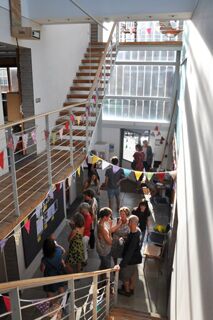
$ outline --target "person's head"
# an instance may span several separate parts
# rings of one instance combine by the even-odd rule
[[[111,218],[112,214],[112,210],[111,209],[107,207],[104,207],[100,209],[99,214],[100,219],[107,221]]]
[[[48,238],[44,240],[43,245],[43,253],[45,257],[50,258],[54,256],[56,248],[56,245],[54,240],[50,238]]]
[[[117,156],[113,156],[111,159],[111,163],[114,165],[118,165],[118,161],[119,163],[118,158]]]
[[[79,211],[81,214],[85,214],[90,212],[90,205],[86,202],[82,202],[84,203],[81,203],[79,207]]]
[[[142,151],[142,147],[141,144],[136,144],[135,148],[137,152],[138,150],[139,152]]]
[[[78,212],[74,214],[73,219],[74,227],[77,228],[81,228],[83,227],[85,222],[84,217],[82,214],[83,213]]]
[[[143,141],[143,146],[146,147],[148,146],[148,141],[146,140]]]
[[[98,180],[99,180],[97,175],[92,169],[91,172],[89,176],[88,182],[90,185],[93,181],[96,185],[98,184]]]
[[[148,203],[146,199],[142,199],[139,203],[138,205],[138,209],[142,212],[145,212],[148,208]]]
[[[121,221],[125,223],[127,220],[127,219],[130,215],[130,209],[127,207],[122,207],[119,209],[119,213]]]
[[[132,232],[136,230],[139,222],[139,218],[135,215],[130,215],[129,220],[129,227],[131,232],[132,230]]]
[[[85,201],[89,201],[93,199],[95,195],[94,191],[92,189],[88,189],[83,192],[83,196]]]

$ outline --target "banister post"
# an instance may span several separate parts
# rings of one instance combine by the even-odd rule
[[[70,295],[68,301],[69,318],[69,320],[75,320],[75,288],[74,279],[72,279],[68,281],[68,290],[70,293]]]
[[[109,315],[110,303],[110,272],[107,272],[106,277],[107,282],[106,287],[106,317],[110,316]]]
[[[9,292],[9,294],[11,303],[11,314],[12,320],[22,320],[21,308],[20,303],[19,290],[20,289],[16,288]]]
[[[15,214],[16,216],[20,216],[19,202],[18,193],[17,183],[16,174],[15,161],[14,150],[11,148],[9,148],[10,161],[11,171],[12,185],[13,197],[15,210]],[[8,135],[12,140],[12,132],[11,128],[8,128]]]
[[[52,173],[51,158],[51,154],[50,139],[49,122],[49,116],[47,115],[45,115],[45,127],[46,131],[45,135],[46,143],[47,159],[48,175],[48,185],[51,190],[52,188]]]
[[[89,120],[90,104],[90,98],[89,100],[89,104],[86,105],[86,154],[88,154],[89,146]]]
[[[97,318],[97,289],[98,277],[99,276],[95,275],[93,277],[93,318],[91,319],[96,320]]]
[[[73,124],[71,120],[71,112],[69,112],[69,134],[70,140],[69,138],[70,144],[70,163],[73,168],[74,159],[73,158],[74,151],[73,150]]]
[[[117,305],[118,291],[119,274],[119,271],[117,271],[115,272],[114,283],[114,304]]]

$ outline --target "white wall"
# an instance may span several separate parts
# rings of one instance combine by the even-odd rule
[[[213,29],[212,17],[213,9],[213,4],[212,0],[200,0],[196,10],[192,19],[188,24],[188,39],[185,40],[188,45],[186,74],[185,93],[180,105],[182,117],[182,131],[179,136],[180,140],[178,166],[177,196],[178,198],[178,230],[175,257],[172,276],[171,291],[170,318],[172,320],[187,319],[185,320],[203,320],[212,319],[213,315],[213,305],[212,301],[213,291],[213,275],[212,271],[213,261],[213,234],[212,230],[213,218],[213,200],[212,196],[213,192],[213,185],[212,181],[213,171],[212,161],[213,157],[213,146],[212,142],[213,120],[213,43],[212,39]]]
[[[19,45],[32,49],[32,62],[34,99],[40,98],[40,102],[35,104],[35,114],[38,114],[57,109],[62,108],[63,104],[66,100],[66,96],[68,92],[79,66],[88,45],[89,39],[89,24],[57,25],[42,26],[33,24],[27,19],[23,19],[23,25],[28,26],[32,25],[34,29],[41,29],[41,40],[19,40]],[[0,8],[0,41],[11,44],[16,44],[14,39],[10,37],[10,26],[9,11]],[[37,141],[41,141],[43,137],[43,121],[38,119],[37,123],[39,136]],[[57,114],[52,116],[50,126],[53,126],[57,118]],[[44,145],[40,145],[39,152],[43,149]]]

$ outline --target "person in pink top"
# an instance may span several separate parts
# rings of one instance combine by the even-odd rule
[[[139,171],[143,171],[144,166],[143,164],[144,158],[144,154],[142,150],[142,146],[140,144],[136,144],[135,149],[136,150],[134,154],[133,155],[134,161],[133,159],[132,165],[132,169]]]
[[[88,243],[90,238],[92,223],[92,217],[90,213],[90,206],[88,203],[84,202],[80,204],[79,208],[79,212],[83,215],[84,219],[84,229],[83,238],[84,254],[85,260],[83,264],[84,265],[88,264],[87,263],[88,257]]]

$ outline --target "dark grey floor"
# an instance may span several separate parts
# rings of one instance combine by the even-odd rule
[[[144,258],[142,262],[138,267],[138,279],[135,294],[130,297],[127,297],[118,295],[118,306],[144,312],[148,312],[157,313],[165,316],[167,312],[167,278],[166,269],[163,264],[159,266],[156,261],[150,260],[146,260],[146,267],[144,271]],[[127,206],[131,209],[136,206],[141,199],[142,195],[137,193],[121,192],[121,206]],[[87,266],[83,268],[85,272],[90,271],[98,270],[99,264],[99,259],[95,249],[89,249],[89,257]],[[68,243],[67,238],[69,234],[70,230],[68,223],[67,224],[57,239],[58,243],[63,246],[67,250],[68,248]],[[41,287],[40,289],[36,289],[25,291],[24,296],[30,299],[41,298],[45,296],[45,295]],[[108,201],[106,191],[101,191],[100,202],[100,207],[108,206]],[[40,277],[42,275],[39,269],[38,269],[34,277]],[[78,204],[76,201],[76,205],[72,208],[71,212],[74,213]],[[113,209],[113,216],[117,218],[118,213]]]

